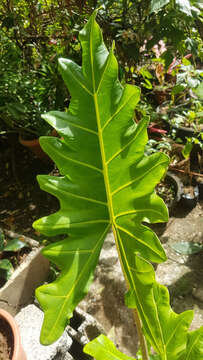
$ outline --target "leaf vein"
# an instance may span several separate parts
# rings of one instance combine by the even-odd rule
[[[101,236],[98,240],[94,248],[93,249],[91,254],[84,267],[72,287],[66,295],[65,297],[66,299],[60,310],[58,317],[57,317],[55,322],[51,330],[49,336],[53,332],[61,315],[62,314],[68,300],[70,296],[79,282],[90,262],[93,256],[95,251],[96,251],[97,247],[99,247],[101,240],[102,242],[103,237],[107,231],[109,227],[110,226],[107,226]]]
[[[76,198],[91,202],[103,205],[105,205],[106,207],[107,203],[105,202],[94,199],[85,197],[86,196],[77,195],[73,193],[66,191],[64,191],[60,189],[60,193],[68,194],[73,197]]]
[[[97,88],[97,93],[99,93],[100,88],[104,79],[104,76],[110,64],[111,56],[110,57],[111,53],[110,51],[108,58],[106,62],[105,67],[100,80],[99,84]]]
[[[153,252],[156,254],[157,254],[154,250],[149,244],[145,242],[141,239],[132,234],[131,232],[124,228],[118,225],[116,225],[118,229],[119,229],[127,234],[139,242],[144,245],[148,248]]]
[[[134,134],[133,138],[125,145],[118,151],[114,154],[112,156],[109,160],[108,158],[107,164],[108,164],[116,157],[126,149],[130,144],[134,142],[139,135],[142,130],[142,128],[140,128],[140,130]]]
[[[128,99],[128,100],[119,107],[115,112],[105,123],[101,129],[103,131],[105,128],[116,115],[127,105],[134,96],[134,94],[129,98]]]
[[[160,162],[156,164],[147,171],[143,172],[140,176],[135,177],[134,179],[127,183],[126,183],[113,191],[112,193],[112,197],[114,195],[123,189],[129,186],[130,185],[131,185],[135,182],[143,178],[146,178],[146,175],[153,171],[155,169],[163,164],[167,163],[165,162],[167,161],[164,161]]]
[[[96,167],[87,163],[76,160],[69,157],[65,155],[61,152],[60,151],[60,156],[62,156],[62,157],[71,161],[75,163],[83,166],[86,167],[90,168],[98,172],[103,173],[103,170]]]
[[[78,125],[70,121],[66,120],[68,124],[76,128],[78,128],[85,131],[92,133],[96,135],[98,135],[98,132],[95,131],[91,129],[84,127],[80,125]]]
[[[162,213],[154,209],[150,209],[144,208],[146,209],[137,210],[125,211],[127,212],[120,213],[115,216],[115,220],[116,219],[123,216],[133,214],[135,214],[139,212],[139,213],[142,212],[149,212],[153,211],[153,212],[158,214],[159,216],[163,214]]]
[[[151,336],[154,340],[155,345],[156,343],[156,338],[154,338],[153,331],[152,331],[149,323],[148,322],[148,316],[146,315],[142,306],[142,302],[139,297],[139,293],[138,295],[134,279],[131,271],[130,270],[130,266],[128,260],[126,256],[125,250],[124,250],[121,237],[118,231],[118,235],[120,242],[120,246],[121,244],[123,254],[129,273],[133,286],[133,289],[136,295],[139,302],[140,307],[141,309],[146,322],[151,333]]]
[[[66,68],[67,72],[71,73],[71,75],[76,83],[78,83],[86,92],[92,96],[93,96],[93,93],[82,83],[77,79],[73,73],[73,72],[70,71],[68,67]]]

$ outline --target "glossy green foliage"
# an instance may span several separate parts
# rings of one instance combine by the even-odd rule
[[[151,5],[150,3],[151,10],[150,8],[151,13],[153,12],[157,12],[159,11],[166,5],[171,1],[169,0],[158,0],[160,1],[155,0],[151,0]]]
[[[115,239],[130,288],[134,291],[135,285],[134,274],[135,254],[139,253],[142,257],[155,262],[161,262],[167,258],[156,235],[141,222],[152,222],[167,221],[168,213],[163,201],[155,194],[154,187],[164,174],[168,163],[168,157],[161,153],[156,153],[149,157],[144,157],[144,148],[147,141],[147,119],[143,119],[137,126],[133,121],[133,111],[139,99],[139,88],[128,85],[123,89],[118,80],[118,66],[112,50],[108,52],[103,42],[100,27],[95,23],[95,12],[79,35],[83,51],[83,59],[82,68],[68,59],[60,59],[59,64],[61,73],[72,97],[68,112],[50,112],[42,117],[57,130],[61,138],[51,137],[42,137],[40,142],[43,148],[55,162],[60,171],[61,177],[39,176],[38,180],[41,188],[56,196],[60,203],[60,210],[56,213],[35,222],[34,227],[46,236],[65,234],[69,237],[45,248],[42,253],[61,269],[61,274],[55,282],[38,288],[36,295],[45,313],[45,318],[41,335],[41,343],[48,344],[56,340],[62,333],[75,307],[87,292],[105,237],[111,226],[113,228]]]
[[[190,332],[188,335],[187,345],[186,349],[183,353],[179,360],[192,360],[203,359],[203,326],[197,330]]]
[[[193,348],[195,341],[200,344],[202,340],[202,334],[201,329],[194,334],[187,332],[193,317],[193,311],[186,311],[181,314],[177,314],[173,312],[170,306],[168,290],[163,286],[159,284],[155,281],[155,276],[153,268],[151,264],[139,256],[137,254],[135,262],[135,267],[133,272],[133,276],[135,285],[134,291],[127,294],[126,298],[127,306],[136,307],[143,322],[143,330],[149,343],[154,349],[158,355],[154,359],[161,360],[181,360],[185,359],[182,354],[187,353],[188,349],[194,349],[192,351],[201,353],[202,349],[200,350],[197,345]],[[93,347],[89,344],[84,350],[99,360],[101,358],[97,354],[101,345],[99,339],[94,341],[94,345]],[[103,340],[101,344],[108,349],[108,341]],[[193,358],[188,357],[188,360]]]
[[[13,240],[6,240],[3,232],[0,228],[0,279],[2,279],[6,281],[10,278],[14,270],[12,263],[9,259],[5,258],[8,254],[9,252],[14,253],[12,252],[16,253],[22,249],[22,248],[27,247],[27,244],[19,239],[20,238],[11,239]]]
[[[137,255],[135,259],[135,265],[133,271],[133,276],[135,285],[134,289],[129,291],[126,296],[126,304],[130,307],[137,308],[143,323],[143,329],[147,339],[156,352],[160,355],[160,360],[174,360],[178,359],[182,351],[185,349],[187,340],[187,332],[193,317],[193,311],[189,310],[179,314],[172,311],[169,300],[169,296],[167,288],[161,285],[156,282],[154,270],[150,263]]]
[[[9,252],[16,252],[22,249],[23,248],[29,246],[24,242],[19,239],[20,238],[17,238],[13,239],[7,242],[7,243],[4,248],[4,251]]]
[[[203,359],[203,326],[199,329],[188,333],[187,338],[187,344],[184,350],[174,357],[172,354],[166,354],[162,356],[157,355],[153,355],[149,356],[149,360],[163,360],[161,359],[171,360],[175,359],[180,360],[199,360]],[[97,360],[136,360],[118,351],[113,343],[104,335],[101,335],[89,343],[84,347],[84,352],[92,356]],[[174,341],[174,347],[177,345]],[[142,359],[140,356],[136,359]]]
[[[11,276],[14,270],[12,263],[7,259],[1,259],[0,262],[0,279],[4,279],[2,280],[7,281]]]
[[[88,354],[93,356],[96,360],[134,360],[133,358],[126,355],[117,350],[115,346],[106,336],[102,335],[101,335],[95,339],[84,347],[84,352]]]

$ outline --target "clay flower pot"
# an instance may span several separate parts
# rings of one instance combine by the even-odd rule
[[[10,355],[9,360],[26,360],[26,356],[23,349],[21,345],[20,334],[18,327],[13,317],[6,311],[2,309],[0,309],[0,320],[1,324],[0,329],[0,334],[2,330],[2,336],[6,336],[4,335],[8,333],[8,337],[7,337],[10,350]],[[1,353],[3,352],[3,343],[1,340],[0,345],[0,355],[3,355],[5,359],[5,354]]]
[[[40,160],[47,162],[50,162],[51,160],[49,156],[44,152],[40,145],[39,138],[38,138],[31,140],[25,140],[20,134],[19,136],[19,142],[24,146],[30,149],[34,155],[35,154]],[[50,135],[53,136],[57,137],[58,135],[54,128],[51,133]]]
[[[20,135],[19,138],[19,142],[24,146],[30,149],[33,153],[34,154],[40,159],[44,161],[48,160],[49,162],[50,160],[50,159],[46,153],[45,155],[45,153],[42,149],[39,142],[39,139],[27,140],[23,139]]]

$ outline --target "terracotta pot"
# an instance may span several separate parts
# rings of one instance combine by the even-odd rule
[[[24,351],[22,347],[20,337],[20,333],[17,325],[13,317],[6,311],[2,309],[0,309],[0,318],[1,318],[8,323],[9,326],[13,336],[13,351],[12,355],[11,360],[25,360],[27,359]]]
[[[43,151],[40,145],[39,139],[38,138],[31,140],[27,140],[23,139],[21,135],[19,135],[19,142],[24,146],[28,148],[40,159],[47,162],[47,161],[50,162],[51,160],[49,156]],[[51,134],[51,136],[58,136],[57,132],[54,129]]]
[[[19,138],[19,142],[24,146],[28,148],[40,159],[44,160],[48,157],[42,149],[39,142],[39,139],[28,140],[24,140],[20,135]]]

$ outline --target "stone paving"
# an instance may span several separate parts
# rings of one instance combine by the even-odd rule
[[[134,356],[137,350],[138,339],[131,309],[125,308],[124,301],[124,295],[126,290],[125,283],[120,267],[112,233],[109,233],[105,241],[95,273],[95,279],[86,298],[80,304],[80,308],[94,317],[94,321],[86,319],[77,331],[68,326],[62,337],[53,345],[46,347],[39,344],[39,337],[43,314],[35,305],[29,305],[16,315],[16,319],[19,325],[22,335],[22,341],[29,360],[78,360],[87,359],[87,357],[83,357],[81,343],[86,343],[88,339],[93,338],[98,335],[94,330],[99,328],[94,323],[95,319],[102,325],[106,334],[111,338],[121,351],[129,355]],[[171,297],[171,304],[173,309],[178,313],[188,309],[195,309],[195,315],[190,329],[196,329],[203,324],[203,251],[192,255],[181,255],[174,251],[172,247],[176,242],[185,241],[203,243],[203,203],[199,203],[196,207],[189,211],[181,206],[177,207],[174,216],[171,216],[168,224],[159,224],[152,227],[159,237],[164,247],[168,257],[166,262],[158,265],[156,269],[156,280],[168,287]],[[72,351],[76,349],[81,351],[77,358],[71,356]],[[86,339],[84,339],[84,331],[83,326],[86,330]],[[82,314],[79,309],[79,316],[83,318]],[[89,338],[87,332],[91,333]]]
[[[192,210],[184,209],[181,205],[176,208],[174,216],[171,217],[167,225],[160,224],[153,227],[160,239],[168,256],[168,260],[164,264],[159,264],[156,270],[156,279],[162,284],[168,286],[171,297],[171,304],[174,310],[178,313],[188,309],[195,309],[195,314],[191,329],[196,329],[203,324],[203,251],[197,254],[189,255],[181,255],[172,249],[171,245],[181,241],[189,241],[203,243],[203,203],[198,203],[196,207]],[[96,270],[95,279],[87,296],[80,305],[83,309],[93,315],[103,326],[106,331],[118,346],[120,350],[131,356],[135,355],[137,342],[137,337],[131,310],[127,309],[124,304],[125,283],[119,264],[112,234],[110,233],[106,239],[101,254],[98,266]]]

